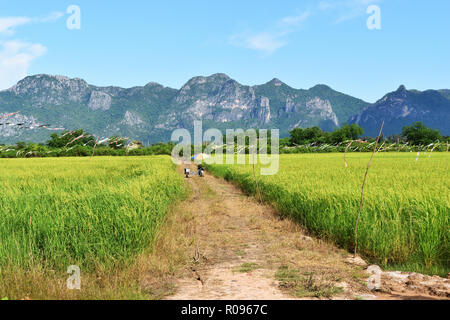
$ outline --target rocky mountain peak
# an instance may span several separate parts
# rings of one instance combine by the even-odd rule
[[[404,85],[400,85],[396,92],[403,92],[407,91],[406,87]]]
[[[176,100],[179,103],[186,103],[190,101],[202,100],[208,104],[214,103],[210,100],[215,100],[214,96],[220,95],[221,91],[233,91],[239,87],[240,85],[235,81],[228,77],[227,75],[218,73],[207,77],[201,76],[190,79],[179,91]],[[235,89],[232,89],[233,86]]]
[[[160,92],[165,90],[168,89],[170,90],[172,88],[168,88],[158,83],[154,82],[149,82],[142,88],[143,87],[139,87],[143,89],[149,90],[156,93],[156,92]],[[174,91],[176,90],[174,89],[173,89]]]
[[[219,84],[225,83],[226,81],[231,80],[231,78],[225,74],[221,73],[217,73],[210,76],[204,77],[206,76],[201,76],[195,77],[191,79],[187,82],[183,88],[186,87],[190,87],[198,85],[210,83]]]
[[[160,84],[155,82],[150,82],[146,84],[145,87],[148,88],[153,88],[164,87]]]
[[[323,90],[329,91],[334,90],[328,86],[324,84],[318,84],[308,90],[315,91],[325,91]]]
[[[272,79],[269,83],[268,81],[268,84],[273,85],[278,87],[284,85],[284,83],[277,78]]]
[[[14,86],[6,91],[13,93],[19,97],[28,99],[29,103],[37,107],[41,107],[45,105],[59,105],[69,102],[84,102],[90,94],[90,87],[88,83],[82,79],[74,78],[72,79],[67,77],[55,75],[38,74],[36,75],[27,77],[20,81]]]
[[[211,81],[218,81],[225,82],[229,80],[231,80],[231,78],[227,75],[223,73],[217,73],[212,75],[206,78]]]
[[[67,91],[76,94],[84,93],[89,87],[88,83],[82,79],[76,78],[72,79],[64,76],[39,74],[33,76],[29,76],[20,81],[14,86],[7,90],[14,93],[17,95],[22,95],[26,96],[39,94],[39,92],[46,91],[50,90],[53,94],[62,93],[63,91]]]

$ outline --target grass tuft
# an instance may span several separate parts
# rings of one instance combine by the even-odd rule
[[[256,263],[244,263],[239,267],[234,269],[233,271],[238,272],[245,273],[249,273],[261,268],[262,267],[258,264]]]
[[[290,268],[287,266],[281,266],[275,276],[279,283],[280,288],[284,289],[299,298],[309,297],[322,298],[330,298],[342,292],[342,288],[336,287],[330,282],[321,280],[320,282],[313,273],[309,273],[301,274],[299,270]]]

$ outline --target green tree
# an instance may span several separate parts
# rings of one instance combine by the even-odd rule
[[[402,136],[406,138],[408,142],[412,145],[418,145],[429,144],[441,139],[442,138],[439,130],[432,129],[427,127],[421,122],[417,122],[412,125],[403,127],[402,132]]]
[[[359,125],[355,124],[349,125],[347,124],[342,127],[341,128],[336,130],[332,133],[331,134],[329,138],[329,142],[334,143],[340,143],[349,140],[355,140],[357,139],[364,134],[364,131]]]
[[[296,128],[291,131],[290,130],[291,139],[291,143],[294,144],[301,145],[313,143],[321,143],[325,142],[326,133],[316,126],[317,127],[308,128],[304,129],[300,128]]]
[[[16,145],[16,150],[26,149],[25,148],[27,147],[27,143],[25,142],[24,142],[20,141],[22,142],[17,142]]]

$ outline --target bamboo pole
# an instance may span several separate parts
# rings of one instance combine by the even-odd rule
[[[376,141],[371,157],[367,166],[363,182],[361,196],[360,204],[358,213],[355,225],[355,243],[354,254],[356,257],[358,245],[358,226],[362,209],[364,201],[364,195],[365,185],[370,167],[380,139],[384,125],[384,119],[383,121],[380,130],[379,134]]]

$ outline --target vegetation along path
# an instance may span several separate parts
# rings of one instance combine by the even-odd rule
[[[189,210],[195,220],[194,247],[190,269],[185,275],[176,281],[174,294],[167,299],[223,299],[228,300],[251,299],[413,299],[449,299],[450,287],[449,280],[437,277],[431,277],[408,273],[383,272],[381,278],[381,291],[369,291],[366,284],[368,279],[367,266],[364,261],[328,243],[309,237],[301,226],[287,219],[283,220],[272,207],[257,202],[254,198],[245,196],[236,186],[208,174],[204,178],[192,177],[187,180],[192,190],[192,195],[187,205],[183,203],[182,210]]]

